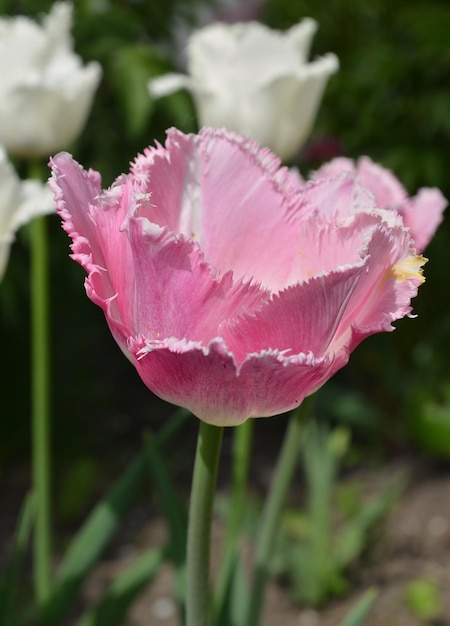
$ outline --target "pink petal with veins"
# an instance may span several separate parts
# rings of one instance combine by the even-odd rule
[[[120,176],[108,190],[102,190],[99,174],[85,171],[65,152],[52,158],[52,186],[63,225],[72,240],[73,257],[87,271],[86,288],[88,296],[102,308],[115,339],[134,364],[145,385],[162,398],[189,409],[202,420],[219,425],[240,424],[250,417],[274,415],[295,408],[345,364],[359,341],[374,333],[393,330],[392,322],[411,312],[411,301],[423,279],[420,268],[425,259],[416,256],[413,241],[397,210],[377,207],[377,196],[350,167],[338,168],[307,183],[280,164],[275,156],[249,139],[222,129],[202,129],[198,135],[185,135],[172,128],[163,147],[157,143],[135,159],[129,174]],[[433,202],[440,213],[438,198],[420,196],[420,202]]]
[[[391,171],[374,162],[368,157],[362,157],[356,162],[344,157],[338,157],[321,167],[314,175],[315,180],[325,179],[346,172],[357,174],[362,185],[373,193],[378,207],[397,212],[402,217],[404,224],[409,230],[415,242],[416,251],[421,252],[427,247],[443,218],[443,212],[447,205],[447,201],[439,190],[435,188],[421,188],[416,196],[410,198],[402,185]]]

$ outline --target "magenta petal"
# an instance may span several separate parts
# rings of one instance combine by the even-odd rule
[[[89,214],[89,205],[102,193],[100,173],[91,170],[87,172],[75,161],[69,153],[61,152],[51,159],[52,177],[49,182],[54,193],[58,211],[63,221],[63,228],[73,240],[72,249],[74,253],[73,258],[77,261],[89,272],[92,264],[92,254],[90,241],[96,239],[95,224]]]
[[[406,191],[392,172],[373,162],[367,157],[361,157],[358,162],[357,170],[363,184],[373,192],[380,207],[398,211],[415,242],[416,250],[421,253],[430,242],[443,217],[443,211],[447,205],[447,201],[438,189],[422,188],[415,197],[409,198]]]
[[[358,160],[357,171],[363,185],[370,189],[375,196],[379,207],[389,209],[399,209],[407,199],[407,192],[391,171],[374,162],[369,157],[362,157]]]
[[[320,170],[314,178],[305,184],[302,197],[300,218],[304,219],[310,215],[315,214],[331,223],[332,221],[352,216],[355,212],[373,209],[379,206],[371,190],[363,186],[360,179],[353,171],[330,168],[331,175],[319,175]],[[338,159],[346,163],[348,159]]]
[[[411,273],[394,270],[406,260],[414,258],[409,234],[402,225],[394,227],[380,221],[378,215],[359,213],[347,227],[330,231],[335,236],[317,244],[316,251],[320,261],[320,252],[331,260],[330,269],[305,282],[294,285],[282,291],[268,302],[261,305],[259,309],[221,326],[221,335],[239,363],[250,353],[278,349],[288,356],[301,353],[312,353],[317,359],[326,355],[334,360],[335,371],[347,362],[351,350],[364,338],[376,332],[393,330],[392,322],[411,312],[410,303],[423,279],[414,269]],[[349,263],[346,267],[343,263],[346,255]],[[326,266],[327,259],[322,258],[322,267]]]
[[[124,349],[128,335],[144,334],[150,338],[183,337],[207,342],[216,335],[219,323],[240,314],[242,310],[257,306],[269,296],[256,285],[234,283],[230,271],[221,278],[205,261],[197,242],[131,214],[142,204],[142,181],[123,177],[107,192],[102,193],[97,178],[82,169],[69,155],[61,154],[53,159],[53,188],[56,193],[58,210],[63,218],[65,228],[73,240],[74,258],[81,263],[88,273],[86,287],[89,297],[103,309],[115,337]]]
[[[142,339],[130,340],[129,347],[134,356],[137,370],[142,379],[152,391],[160,397],[188,409],[199,418],[211,424],[230,426],[240,424],[250,417],[266,417],[287,411],[299,405],[305,397],[323,384],[331,375],[332,362],[327,359],[315,359],[310,355],[304,354],[288,358],[276,350],[248,356],[241,366],[237,366],[233,357],[222,340],[216,340],[204,347],[193,342],[170,342],[166,344],[152,345]]]
[[[438,189],[432,188],[422,188],[411,200],[402,212],[402,214],[405,225],[409,230],[415,242],[417,251],[422,252],[429,244],[443,218],[443,213],[447,205],[447,200]]]
[[[280,168],[280,162],[275,156],[249,139],[223,129],[202,129],[197,136],[184,135],[175,129],[170,129],[165,147],[150,148],[137,158],[132,169],[134,176],[147,184],[151,196],[139,205],[139,214],[160,225],[166,225],[172,230],[198,241],[208,263],[223,272],[233,271],[234,278],[259,281],[266,287],[276,288],[283,284],[287,257],[295,243],[295,233],[288,221],[288,216],[298,204],[302,189],[301,180],[286,168]],[[274,256],[279,260],[273,264]]]
[[[126,233],[121,231],[121,226],[127,214],[133,191],[131,182],[124,186],[112,187],[108,192],[102,192],[100,175],[90,170],[86,172],[68,153],[60,153],[51,160],[53,172],[50,184],[55,194],[57,209],[63,220],[63,227],[72,239],[73,258],[79,262],[87,271],[86,290],[89,297],[104,310],[114,336],[124,350],[128,334],[127,328],[133,326],[128,303],[133,300],[134,286],[134,263]]]
[[[345,173],[352,173],[358,176],[362,185],[373,193],[378,207],[397,212],[402,216],[404,224],[409,230],[419,253],[423,251],[431,240],[443,217],[443,212],[447,205],[447,201],[438,189],[422,188],[415,197],[409,198],[405,189],[391,171],[374,162],[368,157],[361,157],[356,164],[350,159],[339,157],[322,166],[314,175],[314,180],[318,181]]]
[[[323,165],[315,174],[315,178],[318,179],[329,177],[333,177],[344,172],[355,174],[359,176],[362,184],[374,194],[377,206],[381,208],[395,208],[401,206],[407,197],[406,191],[394,175],[390,171],[376,163],[367,157],[361,157],[356,163],[350,159],[343,157],[338,157]]]
[[[116,340],[133,362],[146,385],[159,396],[186,408],[208,423],[223,425],[239,424],[250,417],[274,415],[297,406],[348,361],[351,350],[363,339],[373,333],[392,330],[392,323],[411,312],[411,301],[423,279],[420,268],[425,259],[416,256],[410,230],[420,245],[428,240],[441,217],[445,201],[436,190],[422,190],[414,200],[404,199],[402,206],[376,208],[377,190],[367,189],[346,160],[330,164],[326,177],[319,174],[308,184],[280,165],[275,156],[246,138],[224,130],[203,129],[198,135],[185,135],[172,128],[165,145],[147,149],[133,164],[130,174],[119,177],[110,189],[102,191],[98,173],[84,171],[68,154],[58,154],[52,161],[52,186],[66,231],[72,239],[73,257],[87,270],[86,292],[103,310]],[[389,204],[389,195],[402,199],[402,190],[395,180],[369,161],[360,161],[364,177],[378,184],[378,198]],[[430,228],[422,221],[428,212]]]
[[[395,330],[391,323],[411,313],[411,299],[417,295],[418,286],[424,281],[419,268],[426,261],[421,257],[415,257],[411,239],[406,228],[390,228],[386,225],[382,225],[374,230],[366,249],[367,254],[364,268],[355,287],[349,295],[344,312],[340,320],[330,348],[334,352],[340,351],[344,345],[350,353],[364,338],[378,332],[387,332]],[[400,270],[405,263],[405,272]]]
[[[217,276],[214,268],[207,264],[197,243],[183,236],[178,236],[142,218],[131,218],[129,226],[129,235],[135,266],[135,289],[133,301],[129,304],[134,322],[132,333],[156,340],[174,337],[207,343],[216,336],[219,324],[225,319],[233,318],[244,311],[258,306],[269,298],[269,294],[257,286],[240,282],[234,283],[230,272],[221,277]]]
[[[281,292],[258,310],[232,322],[222,325],[221,335],[240,364],[248,354],[274,350],[280,350],[287,356],[308,353],[314,354],[317,359],[328,353],[329,347],[344,313],[347,302],[357,283],[364,268],[361,263],[345,270],[316,277],[305,283],[300,283]]]

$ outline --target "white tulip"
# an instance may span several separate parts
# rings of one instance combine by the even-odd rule
[[[81,60],[73,51],[73,44],[70,32],[72,20],[72,4],[56,1],[48,15],[44,16],[41,25],[23,16],[0,18],[0,141],[9,153],[26,158],[31,158],[47,156],[67,146],[78,136],[84,125],[91,106],[93,96],[101,76],[101,67],[94,61],[83,68]]]
[[[20,180],[11,164],[7,159],[5,150],[0,147],[0,282],[4,275],[9,255],[10,247],[14,239],[15,232],[24,224],[37,216],[55,212],[55,202],[49,186],[37,180]]]
[[[149,92],[155,97],[160,97],[182,88],[188,88],[193,96],[201,126],[226,127],[246,135],[271,149],[283,160],[289,160],[299,149],[307,138],[313,125],[327,80],[338,68],[338,58],[333,54],[328,54],[312,62],[307,61],[311,41],[317,27],[315,20],[307,18],[285,32],[275,31],[257,22],[251,22],[230,24],[217,23],[195,32],[188,41],[188,75],[168,74],[149,81]]]
[[[263,9],[264,0],[214,0],[199,0],[194,3],[179,3],[170,27],[172,36],[171,41],[162,48],[170,59],[173,59],[177,66],[184,69],[186,65],[186,43],[194,31],[216,22],[221,21],[229,23],[253,20],[257,20]]]

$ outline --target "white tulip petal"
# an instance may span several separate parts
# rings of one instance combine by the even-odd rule
[[[21,181],[6,156],[4,149],[0,146],[0,187],[1,191],[0,198],[0,281],[5,273],[10,247],[14,240],[14,236],[18,228],[35,217],[55,212],[56,207],[53,195],[48,185],[44,184],[37,180],[31,180]]]
[[[148,88],[151,95],[155,98],[163,97],[171,94],[181,89],[190,89],[192,85],[189,77],[181,74],[171,73],[152,79],[148,83]]]
[[[34,218],[40,216],[55,213],[56,207],[52,191],[48,186],[41,183],[37,180],[26,180],[21,183],[20,192],[20,202],[14,215],[11,226],[13,231],[17,231],[20,227]]]
[[[56,2],[48,15],[44,16],[41,25],[23,16],[0,19],[0,115],[0,141],[10,153],[23,158],[45,157],[69,145],[81,133],[91,106],[93,96],[101,77],[100,65],[94,62],[83,67],[81,60],[73,51],[71,32],[73,6],[66,2]]]
[[[305,18],[299,23],[293,26],[287,31],[285,35],[290,46],[297,50],[299,55],[298,59],[306,64],[313,38],[317,30],[318,26],[317,22],[310,18]]]
[[[306,140],[312,128],[327,80],[338,68],[338,60],[334,54],[329,54],[308,64],[307,59],[312,38],[317,28],[316,21],[306,18],[285,32],[273,30],[257,22],[236,23],[232,24],[216,23],[199,30],[192,35],[188,44],[188,76],[169,74],[150,81],[149,90],[154,97],[162,96],[182,88],[188,88],[193,96],[200,126],[225,127],[248,136],[271,149],[283,160],[290,160]]]

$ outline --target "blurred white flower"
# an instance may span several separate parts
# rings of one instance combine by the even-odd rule
[[[309,63],[307,59],[312,38],[317,28],[315,20],[307,18],[285,32],[272,30],[258,22],[252,22],[229,24],[217,23],[199,30],[190,37],[188,44],[188,75],[168,74],[149,81],[149,91],[155,97],[161,97],[182,88],[188,88],[194,97],[200,126],[226,127],[246,135],[271,149],[283,160],[288,160],[298,151],[308,136],[313,125],[327,80],[338,68],[338,58],[331,53]]]
[[[18,228],[36,216],[55,212],[55,202],[53,198],[53,194],[48,186],[37,180],[31,180],[21,181],[7,158],[4,149],[0,147],[0,282],[4,275],[9,255],[10,246],[14,240],[14,235]]]
[[[98,63],[93,62],[83,67],[81,60],[73,51],[73,44],[70,32],[72,20],[72,4],[56,1],[48,15],[44,16],[41,25],[23,16],[0,18],[0,141],[9,153],[26,158],[47,156],[67,146],[78,136],[84,125],[91,106],[92,98],[101,77],[101,69]]]
[[[166,55],[174,60],[177,67],[184,70],[186,66],[186,43],[194,31],[216,22],[231,23],[258,20],[263,11],[264,0],[216,0],[212,4],[210,0],[200,0],[194,3],[178,3],[171,27],[172,39],[165,49]]]

